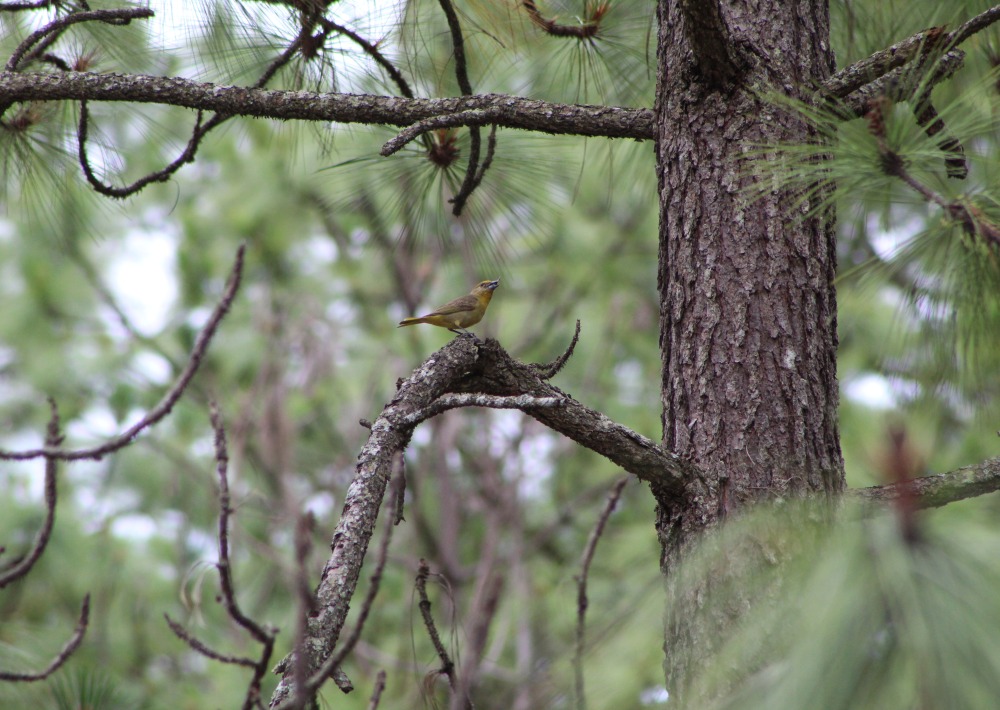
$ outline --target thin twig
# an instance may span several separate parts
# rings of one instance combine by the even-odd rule
[[[450,0],[438,0],[445,14],[452,39],[456,78],[462,95],[469,96],[474,92],[468,75],[468,66],[464,48],[464,39],[460,23],[456,12]],[[479,157],[481,146],[481,136],[478,126],[469,125],[470,147],[465,176],[458,192],[451,200],[453,207],[452,213],[456,216],[460,216],[465,203],[475,187],[476,177],[479,171]]]
[[[942,47],[947,51],[953,49],[970,37],[1000,20],[1000,6],[995,6],[963,23],[956,31],[949,33],[945,32],[943,27],[934,27],[917,33],[885,49],[879,51],[866,58],[841,69],[823,83],[823,88],[832,96],[843,98],[867,84],[908,63],[921,54],[925,54],[933,48]]]
[[[426,592],[426,584],[430,571],[427,561],[421,557],[418,567],[418,573],[415,584],[419,599],[418,607],[429,635],[430,639],[441,662],[441,666],[436,673],[446,675],[450,687],[454,691],[456,687],[455,666],[441,640],[431,613],[431,603]]]
[[[226,287],[220,300],[208,321],[197,338],[185,368],[174,384],[159,403],[135,424],[117,436],[97,446],[74,450],[65,450],[47,445],[43,448],[24,451],[0,451],[0,460],[27,460],[46,457],[65,461],[87,459],[97,460],[130,444],[141,432],[157,423],[169,414],[177,403],[196,373],[221,322],[230,309],[241,282],[246,246],[240,244]]]
[[[400,150],[408,143],[420,136],[434,130],[459,126],[479,126],[488,124],[502,117],[506,111],[503,105],[480,109],[472,109],[455,113],[434,116],[414,123],[402,130],[394,137],[385,143],[380,150],[380,156],[389,156]]]
[[[121,9],[106,9],[73,13],[54,20],[31,34],[19,44],[8,60],[5,66],[5,71],[16,71],[20,63],[28,52],[39,42],[49,35],[60,31],[74,24],[91,21],[125,25],[130,23],[132,19],[144,19],[153,17],[155,13],[150,8],[125,8]]]
[[[57,670],[65,663],[81,644],[87,629],[89,621],[90,595],[86,594],[84,598],[79,619],[73,634],[62,649],[43,671],[36,673],[23,673],[0,671],[0,681],[19,682],[32,682],[44,680]]]
[[[377,710],[381,697],[381,695],[385,688],[386,680],[386,674],[385,670],[380,670],[377,676],[375,684],[368,707],[368,710]]]
[[[80,104],[80,114],[77,131],[77,144],[78,160],[86,178],[96,192],[105,196],[120,199],[133,195],[150,184],[167,181],[184,165],[193,161],[201,141],[207,132],[202,125],[203,113],[198,111],[192,134],[185,147],[178,157],[162,169],[145,175],[126,186],[116,187],[103,182],[92,169],[86,147],[88,137],[90,116],[87,100],[82,100]]]
[[[44,497],[45,507],[45,517],[29,552],[0,574],[0,589],[28,574],[45,550],[50,539],[54,523],[57,504],[57,459],[46,455],[45,462]],[[46,447],[54,448],[59,446],[63,441],[58,410],[54,400],[50,398],[49,402],[51,413],[47,428]]]
[[[203,124],[203,114],[201,110],[197,111],[196,121],[186,146],[177,158],[160,170],[144,175],[130,184],[118,187],[105,183],[94,173],[87,155],[86,145],[89,128],[89,111],[87,101],[82,99],[77,133],[78,159],[86,178],[97,193],[113,198],[122,199],[138,192],[150,184],[168,181],[183,165],[193,162],[202,141],[209,132],[229,119],[233,115],[217,112]],[[254,88],[263,88],[279,69],[289,62],[301,47],[307,32],[305,27],[292,43],[277,57],[273,60],[254,84]]]
[[[585,710],[586,706],[584,691],[583,658],[585,643],[585,626],[586,612],[589,603],[586,590],[589,569],[594,556],[597,544],[629,478],[624,476],[613,485],[608,495],[607,501],[585,546],[581,560],[581,571],[577,579],[577,613],[576,646],[573,661],[575,680],[576,707],[580,710]]]
[[[1000,4],[985,11],[965,22],[955,31],[949,35],[947,41],[950,46],[956,46],[973,35],[985,29],[996,22],[1000,21]]]
[[[491,125],[490,133],[487,140],[487,147],[486,154],[481,163],[478,171],[472,183],[470,192],[478,188],[485,174],[492,164],[495,154],[497,143],[496,135],[498,126],[495,123]]]
[[[211,424],[214,432],[214,443],[216,466],[219,489],[219,517],[218,530],[219,560],[216,566],[220,577],[221,601],[229,617],[248,632],[262,647],[257,661],[247,658],[222,654],[212,649],[185,630],[181,625],[165,615],[166,620],[172,631],[194,650],[209,658],[225,663],[251,667],[253,671],[242,706],[243,710],[261,706],[261,683],[267,672],[273,650],[276,630],[263,627],[242,612],[236,598],[235,586],[232,577],[229,538],[229,518],[233,512],[228,482],[228,451],[225,429],[217,403],[213,399],[209,404]]]
[[[522,5],[533,24],[546,33],[554,37],[568,37],[583,40],[593,41],[600,29],[601,21],[610,7],[610,3],[604,2],[588,4],[589,16],[580,19],[579,24],[572,25],[559,23],[555,20],[544,17],[533,0],[522,0]]]
[[[578,319],[576,323],[574,335],[569,345],[562,355],[552,362],[545,365],[536,364],[532,365],[542,380],[549,380],[557,374],[571,357],[578,342],[581,329],[581,321]]]
[[[983,495],[1000,489],[1000,457],[995,457],[976,464],[945,473],[911,478],[904,487],[896,483],[850,490],[845,494],[853,498],[883,505],[892,503],[901,495],[915,495],[917,508],[929,508],[940,507],[953,502]]]
[[[259,702],[261,683],[267,671],[273,649],[276,632],[271,629],[266,629],[245,615],[239,607],[232,578],[232,567],[229,551],[229,517],[232,512],[228,480],[228,451],[225,430],[217,403],[213,400],[210,404],[210,421],[215,434],[214,441],[217,477],[219,482],[219,504],[220,514],[218,528],[219,560],[217,564],[222,592],[222,602],[229,616],[239,625],[250,633],[262,646],[259,660],[254,667],[254,672],[248,686],[243,708],[247,710]]]
[[[213,649],[190,633],[178,622],[165,613],[164,617],[166,622],[173,633],[195,651],[203,656],[222,663],[253,668],[257,667],[258,662],[248,658],[224,654]]]
[[[326,18],[318,20],[325,28],[331,29],[348,38],[356,44],[387,72],[390,77],[396,84],[402,95],[408,98],[414,98],[412,90],[399,69],[381,53],[376,45],[345,26],[339,24]]]

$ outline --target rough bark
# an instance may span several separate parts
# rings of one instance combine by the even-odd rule
[[[808,129],[797,117],[767,103],[760,95],[770,90],[806,99],[804,92],[828,78],[833,67],[826,1],[712,2],[713,11],[699,14],[699,4],[681,0],[661,0],[658,7],[657,164],[660,195],[659,274],[664,448],[691,460],[706,474],[703,480],[692,479],[682,504],[661,497],[656,518],[666,574],[689,542],[730,512],[755,499],[843,489],[844,482],[837,421],[835,251],[831,219],[807,217],[808,204],[792,213],[796,197],[783,191],[751,189],[762,171],[750,154],[760,154],[762,146],[810,140]],[[671,597],[666,637],[667,689],[683,703],[684,680],[712,648],[713,638],[733,614],[733,610],[708,610],[703,601],[706,588]],[[726,49],[701,47],[708,40],[727,43]]]
[[[0,75],[0,109],[18,101],[46,101],[77,100],[150,103],[179,106],[225,114],[283,119],[406,126],[435,117],[464,113],[464,119],[453,125],[482,125],[488,123],[504,127],[558,134],[649,139],[654,137],[654,114],[647,108],[633,108],[561,104],[506,95],[492,94],[433,99],[301,91],[270,90],[238,86],[225,86],[175,77],[164,77],[136,74],[101,74],[84,72],[26,73],[3,71]]]

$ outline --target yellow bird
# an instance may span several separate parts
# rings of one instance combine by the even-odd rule
[[[487,309],[494,291],[500,283],[500,279],[481,281],[469,294],[453,300],[429,313],[420,317],[404,318],[397,327],[401,327],[425,323],[445,328],[456,333],[463,332],[468,333],[467,328],[480,322]]]

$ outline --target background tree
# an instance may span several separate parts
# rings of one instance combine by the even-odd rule
[[[990,698],[996,663],[982,620],[997,618],[985,536],[927,532],[912,511],[995,489],[997,460],[910,485],[926,456],[936,471],[992,454],[973,422],[994,403],[995,378],[976,381],[995,357],[997,231],[990,197],[992,56],[985,31],[1000,11],[978,2],[963,8],[841,4],[800,3],[791,17],[784,6],[660,2],[655,16],[635,3],[453,5],[445,0],[354,11],[341,3],[253,3],[186,10],[4,3],[6,70],[0,77],[6,196],[6,377],[29,386],[4,397],[11,450],[45,427],[38,393],[50,394],[60,407],[42,458],[54,479],[61,430],[75,444],[125,429],[162,401],[170,417],[109,459],[70,466],[73,495],[61,499],[60,516],[101,531],[126,558],[133,619],[166,609],[170,589],[184,589],[178,634],[257,654],[245,704],[259,703],[277,622],[293,652],[272,702],[305,702],[301,689],[324,658],[340,659],[351,678],[387,663],[386,647],[427,664],[426,692],[450,693],[451,705],[548,706],[568,690],[572,637],[579,652],[596,644],[581,632],[587,592],[609,629],[626,616],[647,631],[659,610],[636,614],[634,598],[656,603],[635,568],[658,558],[669,585],[665,636],[667,687],[684,702],[789,704],[817,676],[790,672],[784,659],[808,657],[823,671],[836,659],[773,630],[773,597],[825,609],[845,570],[862,570],[865,583],[813,638],[846,629],[831,648],[881,660],[879,691],[830,672],[830,707],[908,705],[917,698]],[[204,669],[195,653],[161,649],[162,623],[110,624],[120,589],[97,567],[94,618],[107,625],[86,674],[49,692],[130,699],[206,698],[203,686],[167,681],[191,675],[236,698],[247,670]],[[493,341],[455,340],[406,380],[367,432],[353,424],[426,354],[435,335],[395,333],[396,319],[501,269],[505,280],[485,328],[519,358],[549,361],[565,346],[574,316],[585,324],[571,363],[525,369]],[[451,610],[464,637],[435,650],[402,606],[353,605],[368,615],[364,641],[343,659],[347,602],[377,585],[354,587],[390,476],[402,480],[405,449],[407,526],[418,533],[375,566],[383,598],[404,599],[416,574],[419,612],[430,606],[440,632]],[[862,496],[896,499],[896,520],[829,530],[788,507],[728,528],[705,552],[691,549],[707,529],[753,502],[844,490],[840,426],[852,433],[847,470],[881,469],[889,483]],[[568,583],[594,520],[608,522],[612,505],[601,502],[616,467],[568,443],[580,442],[649,484],[657,507],[658,552],[649,538],[645,486],[629,486],[609,529],[619,568],[582,574],[580,589]],[[841,379],[889,372],[902,386],[906,427],[884,428],[884,414],[838,408],[835,263],[841,257]],[[589,698],[601,705],[656,701],[657,662],[647,650]],[[177,286],[123,288],[121,272],[139,269],[115,249],[153,243],[175,259]],[[953,628],[975,657],[967,660],[921,626],[954,597],[978,600]],[[58,604],[40,599],[36,617],[14,599],[4,625],[15,647],[47,649],[36,628]],[[576,663],[576,702],[583,704],[583,677],[636,644],[599,635],[596,654]],[[402,133],[240,122],[234,116],[408,126]],[[614,146],[509,132],[508,127],[568,135],[655,140],[655,162],[643,145]],[[248,244],[241,293],[220,298],[222,279],[239,240]],[[215,544],[224,549],[222,605],[202,603]],[[308,539],[324,545],[347,498],[317,595]],[[225,533],[213,544],[212,458],[222,474]],[[5,538],[25,547],[32,529],[17,496]],[[659,313],[661,397],[651,387],[653,313]],[[520,408],[567,440],[507,411],[442,411],[471,404]],[[953,581],[914,601],[907,580],[930,576]],[[225,331],[206,349],[206,304],[214,300]],[[916,235],[894,254],[881,233],[903,223]],[[131,671],[104,685],[101,658],[124,658]],[[928,675],[927,648],[966,671]],[[81,188],[80,173],[96,194],[129,199],[116,214]],[[663,445],[641,437],[660,404]],[[652,263],[653,204],[659,206],[659,268]],[[41,563],[57,565],[66,537],[55,537]],[[27,492],[37,474],[26,468],[7,475]],[[442,599],[421,596],[432,579],[448,591]],[[218,398],[223,413],[208,425],[205,405]],[[202,365],[190,388],[166,389]],[[576,400],[547,383],[558,371]],[[238,625],[265,644],[248,651]],[[393,698],[412,705],[416,680]],[[210,74],[211,84],[163,76]],[[157,593],[132,596],[141,579]],[[577,610],[559,615],[575,591]],[[846,266],[865,265],[863,283]]]

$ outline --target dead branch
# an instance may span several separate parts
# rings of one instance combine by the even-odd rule
[[[79,619],[73,634],[61,650],[45,669],[37,673],[21,673],[5,671],[0,671],[0,681],[21,682],[34,682],[43,680],[47,678],[64,664],[76,650],[82,642],[89,623],[90,597],[88,593],[84,598]]]
[[[30,550],[18,560],[0,574],[0,589],[25,576],[45,551],[53,529],[57,504],[57,459],[47,456],[45,462],[44,499],[45,507],[45,517]],[[59,416],[55,401],[51,399],[49,401],[51,412],[45,443],[47,447],[58,447],[63,439],[60,428]]]
[[[415,586],[419,600],[418,606],[430,639],[441,662],[441,667],[436,671],[436,675],[445,675],[454,695],[457,687],[457,681],[455,677],[455,665],[442,642],[431,612],[432,606],[426,591],[426,583],[430,573],[429,567],[425,559],[421,558],[419,562],[418,573],[415,582]]]
[[[576,644],[573,662],[575,682],[576,707],[580,710],[585,710],[586,706],[584,690],[583,659],[585,644],[585,631],[586,613],[589,603],[586,590],[590,566],[594,556],[597,544],[610,517],[628,481],[628,477],[623,477],[614,484],[608,494],[606,503],[588,539],[581,557],[581,571],[577,578],[577,615]]]
[[[229,518],[232,512],[228,481],[228,450],[224,425],[216,401],[210,401],[210,419],[215,437],[214,441],[216,468],[219,486],[219,506],[220,512],[218,528],[219,561],[216,566],[219,572],[222,593],[221,601],[230,618],[253,637],[262,647],[258,660],[223,654],[212,649],[185,630],[180,624],[165,615],[166,620],[172,631],[195,651],[213,660],[252,668],[254,672],[249,683],[242,708],[246,710],[260,705],[260,687],[272,655],[276,631],[260,625],[241,611],[237,600],[231,569],[229,537]]]
[[[222,297],[196,340],[185,367],[175,383],[156,406],[132,426],[117,436],[97,446],[74,450],[67,450],[47,445],[43,448],[24,451],[0,451],[0,460],[27,460],[39,458],[68,461],[86,459],[98,460],[132,443],[136,436],[165,418],[177,403],[194,377],[222,320],[230,309],[241,282],[245,251],[245,244],[238,248],[235,261]]]
[[[69,14],[52,21],[29,35],[26,39],[21,42],[11,55],[4,68],[8,72],[16,71],[18,67],[25,58],[30,59],[34,56],[28,54],[33,47],[46,38],[60,33],[66,28],[74,24],[91,21],[96,21],[111,24],[127,25],[134,19],[146,19],[154,16],[154,12],[148,8],[125,8],[123,9],[105,9],[81,12]]]

